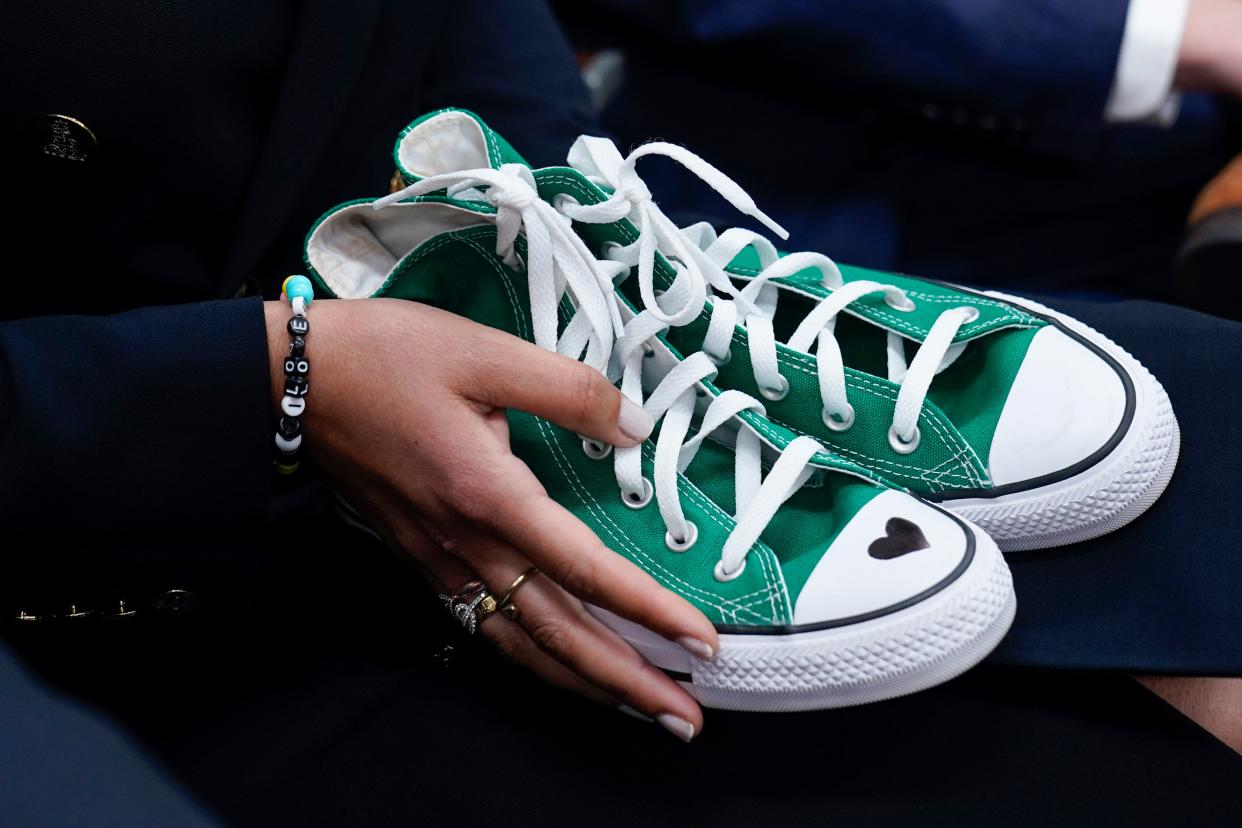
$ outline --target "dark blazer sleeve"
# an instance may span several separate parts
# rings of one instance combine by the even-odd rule
[[[1104,126],[1103,112],[1115,76],[1129,0],[1028,0],[844,0],[828,3],[799,0],[675,0],[590,0],[645,26],[650,31],[688,43],[730,46],[741,64],[758,53],[781,55],[798,70],[784,81],[812,97],[823,86],[859,86],[892,92],[895,102],[909,95],[926,117],[958,125],[985,124],[992,129],[1026,131],[1040,148],[1076,152]]]
[[[110,316],[48,316],[0,323],[0,522],[5,528],[0,552],[0,612],[58,613],[71,606],[115,613],[123,599],[129,608],[228,610],[246,602],[256,573],[270,481],[270,383],[264,318],[260,301],[238,299],[142,309]],[[173,601],[160,599],[176,590]]]

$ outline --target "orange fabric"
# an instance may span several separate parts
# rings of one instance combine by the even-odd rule
[[[1242,207],[1242,156],[1239,156],[1205,187],[1194,203],[1188,221],[1193,226],[1211,214],[1230,207]]]

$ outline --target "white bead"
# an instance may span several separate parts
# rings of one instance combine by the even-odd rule
[[[291,417],[295,417],[299,416],[304,412],[306,405],[305,399],[301,397],[286,395],[281,399],[281,408],[284,413]]]
[[[278,449],[286,453],[290,453],[297,450],[300,446],[302,441],[302,436],[300,433],[290,440],[285,438],[281,434],[275,433],[275,443]]]

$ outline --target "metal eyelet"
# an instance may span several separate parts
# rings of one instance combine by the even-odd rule
[[[788,381],[784,376],[780,376],[780,386],[773,388],[763,387],[759,389],[762,396],[770,401],[779,401],[784,399],[788,394],[790,389],[790,385]]]
[[[713,570],[713,575],[718,582],[728,582],[736,579],[745,571],[747,560],[744,558],[741,563],[735,571],[731,573],[725,572],[723,559],[718,560]]]
[[[665,541],[666,545],[671,551],[678,552],[683,552],[691,548],[697,540],[698,536],[698,530],[696,525],[692,522],[687,521],[688,532],[686,537],[681,539],[677,539],[673,537],[671,531],[666,532]]]
[[[613,446],[609,444],[603,443],[588,439],[582,439],[582,448],[585,455],[592,460],[600,460],[609,456],[612,452]]]
[[[852,406],[847,404],[847,411],[844,417],[829,411],[826,407],[822,409],[821,415],[824,423],[829,429],[835,432],[843,432],[849,429],[855,423],[855,410]]]
[[[902,439],[896,432],[895,427],[891,426],[888,432],[888,439],[890,446],[896,453],[904,455],[910,454],[916,450],[922,437],[916,424],[911,438],[907,441]]]
[[[916,309],[916,304],[903,292],[900,300],[896,299],[890,294],[885,294],[885,303],[892,309],[902,312],[910,312]]]
[[[724,354],[719,356],[704,351],[708,357],[718,368],[728,365],[732,359],[732,352],[731,348],[726,350]]]
[[[980,312],[978,308],[973,306],[961,306],[958,310],[964,310],[968,313],[963,319],[962,324],[965,325],[972,323],[978,319],[980,315]]]
[[[643,477],[642,482],[643,487],[641,493],[621,491],[621,501],[628,507],[635,510],[639,510],[647,506],[653,498],[654,490],[651,482]]]

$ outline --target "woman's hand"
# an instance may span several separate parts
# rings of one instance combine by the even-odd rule
[[[1179,88],[1228,94],[1242,99],[1242,0],[1191,0],[1182,37],[1175,82]]]
[[[529,468],[510,452],[506,407],[537,415],[587,437],[623,447],[638,444],[654,428],[650,417],[593,369],[506,334],[434,308],[403,300],[316,300],[311,311],[307,355],[312,367],[303,446],[383,538],[411,555],[449,592],[472,580],[482,580],[496,597],[533,564],[543,573],[526,581],[514,601],[522,609],[515,622],[493,612],[480,627],[504,654],[550,682],[611,705],[625,704],[654,718],[687,742],[702,726],[702,711],[688,694],[583,608],[582,601],[600,606],[678,642],[696,657],[710,657],[718,643],[713,626],[702,614],[623,557],[606,548],[586,525],[549,498]],[[274,405],[280,400],[287,343],[288,305],[266,304]]]

